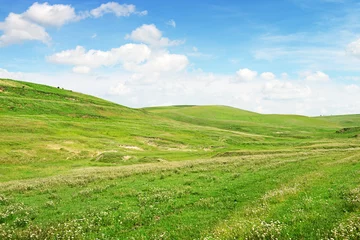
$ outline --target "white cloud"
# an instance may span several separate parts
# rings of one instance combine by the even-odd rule
[[[248,82],[253,80],[257,77],[258,73],[247,68],[243,68],[245,69],[239,69],[236,73],[236,80],[240,81],[241,82]]]
[[[296,99],[307,98],[311,94],[311,90],[309,86],[304,86],[297,84],[292,83],[287,81],[288,82],[278,81],[280,80],[276,80],[266,83],[263,89],[263,93],[265,97],[265,99],[272,100],[287,100]]]
[[[360,91],[360,87],[358,85],[354,84],[349,84],[351,85],[347,85],[344,87],[347,92],[350,93],[358,93]]]
[[[278,82],[251,81],[240,84],[230,81],[234,74],[223,75],[191,69],[187,71],[164,73],[157,75],[145,73],[131,73],[120,70],[116,71],[107,71],[100,75],[96,73],[87,75],[81,75],[73,73],[61,73],[57,72],[41,73],[23,73],[22,80],[35,82],[54,86],[58,86],[103,98],[130,107],[140,107],[161,105],[196,104],[202,105],[209,104],[228,105],[252,111],[260,111],[264,113],[303,114],[313,116],[317,116],[321,114],[347,114],[360,112],[360,102],[358,94],[350,94],[346,89],[346,84],[338,83],[331,81],[326,84],[319,84],[312,82],[294,81],[274,80]],[[264,88],[267,83],[271,83],[270,87]],[[290,75],[289,79],[296,77]]]
[[[91,16],[98,18],[106,14],[111,13],[115,14],[118,17],[126,17],[132,15],[130,14],[147,15],[147,11],[137,12],[136,10],[136,6],[131,4],[120,4],[116,2],[109,2],[105,4],[102,4],[101,6],[90,11]]]
[[[175,40],[173,41],[165,37],[162,37],[162,32],[153,24],[145,24],[140,27],[136,29],[130,34],[126,35],[126,39],[130,39],[134,41],[144,43],[154,47],[165,47],[178,45],[183,43],[183,41],[179,40]]]
[[[44,27],[60,27],[67,23],[76,21],[90,17],[94,17],[97,18],[102,16],[107,13],[112,13],[119,17],[122,16],[128,16],[132,14],[146,15],[148,11],[137,12],[135,6],[124,4],[122,5],[115,2],[111,2],[104,4],[97,8],[90,11],[81,12],[77,14],[71,5],[57,4],[51,5],[47,2],[43,3],[36,2],[28,8],[25,12],[20,14],[10,13],[4,22],[0,22],[0,30],[2,34],[0,37],[0,47],[6,46],[8,45],[21,43],[25,41],[39,41],[47,44],[50,42],[51,38]]]
[[[51,38],[50,37],[43,27],[40,26],[25,19],[22,15],[12,13],[11,12],[4,22],[0,22],[0,31],[4,32],[0,37],[0,46],[6,46],[12,44],[21,43],[28,40],[35,40],[40,41],[46,44],[50,42]]]
[[[142,44],[126,44],[118,48],[114,48],[108,51],[94,50],[92,49],[88,51],[82,46],[78,46],[74,49],[68,50],[63,51],[47,57],[48,61],[59,64],[72,65],[91,68],[97,68],[103,66],[112,66],[121,63],[133,63],[138,64],[144,61],[150,57],[151,51],[146,45]]]
[[[0,78],[7,79],[12,79],[21,80],[23,77],[23,73],[19,72],[9,72],[8,70],[0,68]]]
[[[27,19],[41,25],[50,26],[54,26],[59,27],[67,23],[72,21],[79,20],[79,18],[76,14],[74,8],[69,5],[58,4],[50,5],[46,2],[42,4],[35,2],[27,11],[22,14]]]
[[[261,74],[260,77],[265,80],[269,81],[272,80],[273,80],[277,77],[271,72],[265,72]]]
[[[356,57],[360,57],[360,39],[358,39],[355,41],[350,43],[347,47],[347,51],[352,55]]]
[[[163,46],[168,45],[172,42],[166,38],[163,38],[161,32],[153,25],[145,25],[135,31],[134,36],[145,36],[149,45],[142,44],[126,44],[118,48],[114,48],[108,51],[96,50],[92,49],[87,51],[84,47],[78,46],[74,49],[66,50],[59,52],[47,57],[47,61],[58,64],[73,65],[74,67],[73,71],[79,73],[88,73],[92,69],[104,66],[108,67],[110,66],[121,65],[125,70],[130,72],[151,74],[151,76],[155,76],[161,73],[178,72],[183,71],[189,64],[188,58],[184,55],[171,53],[165,48],[158,48],[152,44],[159,44],[154,42],[158,40]],[[150,34],[146,30],[142,27],[150,27]]]
[[[90,37],[93,39],[97,37],[97,34],[95,33]]]
[[[171,54],[167,51],[160,51],[158,52],[153,52],[152,56],[143,64],[136,64],[133,62],[128,62],[124,64],[124,68],[128,70],[134,72],[144,72],[148,73],[153,72],[178,72],[183,70],[187,67],[189,63],[188,59],[185,55],[175,54]]]
[[[305,81],[318,82],[326,82],[330,80],[330,77],[326,74],[320,71],[315,71],[317,72],[306,72],[302,74],[305,78]]]
[[[4,22],[0,22],[0,31],[4,32],[0,37],[0,47],[15,44],[21,43],[25,41],[39,41],[48,44],[51,40],[51,39],[44,26],[54,26],[59,27],[69,22],[78,20],[82,17],[76,15],[74,9],[69,5],[64,5],[60,4],[50,5],[46,2],[42,4],[36,2],[26,10],[28,11],[21,14],[10,13]]]
[[[86,66],[76,66],[71,70],[75,73],[86,74],[90,72],[91,70],[91,68]]]
[[[172,19],[170,20],[166,23],[166,24],[175,28],[176,26],[176,22]]]
[[[116,83],[118,84],[112,87],[110,87],[109,94],[112,95],[116,95],[120,96],[129,94],[131,92],[130,88],[127,87],[124,83],[120,82],[118,83]]]

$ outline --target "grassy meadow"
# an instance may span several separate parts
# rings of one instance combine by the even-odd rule
[[[265,115],[224,106],[176,106],[133,109],[97,98],[68,90],[24,82],[0,78],[0,239],[224,239],[360,239],[360,115],[309,117],[294,115]]]

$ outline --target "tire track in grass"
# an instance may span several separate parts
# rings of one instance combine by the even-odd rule
[[[289,165],[274,168],[272,164],[279,162],[287,162],[291,164],[295,162],[293,160],[294,156],[288,156],[288,158],[280,158],[276,156],[268,156],[265,158],[245,158],[243,163],[238,160],[240,159],[220,159],[212,164],[205,164],[191,165],[183,171],[188,171],[189,174],[195,173],[195,174],[200,175],[207,172],[211,175],[217,172],[217,175],[227,168],[239,169],[246,173],[245,182],[233,182],[237,184],[233,186],[235,192],[238,187],[243,188],[247,188],[245,192],[250,190],[254,185],[258,185],[258,193],[253,193],[250,199],[260,197],[264,190],[259,190],[260,189],[266,187],[261,182],[268,178],[278,174],[284,174],[293,167]],[[197,217],[197,221],[202,222],[202,228],[208,225],[208,223],[204,224],[204,220],[201,213],[207,213],[204,215],[209,217],[209,211],[198,209],[199,207],[207,205],[207,201],[203,202],[201,200],[180,206],[181,209],[171,209],[174,211],[165,211],[163,216],[161,216],[162,219],[166,218],[171,219],[167,222],[174,222],[175,218],[182,223],[182,227],[188,227],[189,232],[191,228],[192,234],[200,235],[199,229],[195,230],[193,224],[183,222],[183,217]],[[204,196],[219,197],[219,201],[226,201],[223,195],[217,195],[224,185],[217,182],[209,185],[207,181],[201,183],[209,189],[199,192]],[[136,238],[147,236],[146,233],[153,234],[154,227],[148,228],[148,221],[144,224],[140,224],[137,232],[141,230],[142,235],[137,235],[132,233],[132,229],[126,229],[124,233],[122,233],[124,237],[134,236]],[[184,237],[186,235],[172,232],[173,236],[180,236]],[[274,187],[279,183],[276,181],[268,185]],[[85,187],[85,185],[77,185],[76,188],[81,189]],[[157,226],[160,230],[163,226],[163,222]],[[213,216],[222,218],[222,214],[217,214]],[[25,194],[27,195],[31,194],[36,195],[36,191]],[[305,157],[301,157],[298,161],[303,161]],[[223,179],[222,183],[226,183],[227,179]],[[225,208],[226,210],[231,212],[232,209]],[[250,167],[257,167],[250,171]],[[142,201],[140,205],[145,207]],[[182,212],[188,213],[182,216]],[[117,181],[123,182],[122,178]],[[99,184],[99,181],[93,184]],[[245,202],[249,201],[248,197]],[[271,161],[267,161],[270,157]],[[110,181],[113,179],[108,179],[106,180]],[[68,188],[65,184],[64,188]],[[217,196],[213,196],[215,192]],[[210,217],[210,220],[215,220]],[[229,173],[228,177],[232,175]],[[177,213],[176,210],[180,210]],[[139,213],[135,210],[137,214]]]
[[[296,239],[323,239],[327,237],[330,231],[352,212],[359,210],[359,189],[347,190],[360,185],[359,179],[355,176],[358,176],[360,169],[360,165],[358,162],[354,164],[348,154],[344,154],[342,158],[336,158],[334,162],[338,161],[342,164],[334,165],[324,164],[322,167],[323,177],[317,180],[306,189],[295,196],[290,198],[283,204],[278,206],[272,210],[267,219],[276,219],[282,222],[284,226],[281,237],[290,236]],[[355,199],[356,204],[349,202],[349,195],[352,202]],[[355,158],[359,153],[353,153]],[[346,159],[349,161],[340,161]],[[345,240],[350,238],[341,238]]]
[[[305,152],[307,153],[273,154],[223,158],[218,158],[183,161],[165,162],[129,165],[125,166],[103,167],[91,167],[73,170],[65,174],[48,177],[23,180],[19,180],[0,183],[0,192],[13,191],[18,191],[22,192],[32,190],[37,188],[52,187],[62,185],[67,185],[71,186],[82,185],[92,182],[109,179],[123,178],[129,176],[153,173],[170,170],[186,168],[203,165],[212,166],[224,163],[238,162],[239,163],[253,163],[259,167],[276,167],[276,166],[287,163],[283,160],[275,160],[277,159],[287,157],[289,157],[319,155],[319,153]],[[269,161],[269,165],[262,165],[268,161]],[[294,161],[292,158],[286,161]]]
[[[265,221],[271,216],[272,212],[276,212],[279,206],[285,205],[288,200],[292,198],[296,198],[301,194],[305,192],[314,185],[321,184],[327,176],[326,173],[329,170],[321,167],[328,165],[328,159],[320,155],[320,159],[314,159],[311,161],[315,161],[319,160],[318,164],[318,168],[300,176],[296,177],[291,181],[277,189],[271,190],[265,193],[262,197],[246,207],[235,213],[228,219],[218,224],[215,228],[212,234],[204,239],[247,239],[274,239],[282,236],[282,231],[287,226],[278,220]],[[353,159],[348,156],[343,157],[344,153],[340,153],[341,159]],[[352,155],[352,157],[356,157],[359,153]],[[310,161],[313,157],[309,157]]]

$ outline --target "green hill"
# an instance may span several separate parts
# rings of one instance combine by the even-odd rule
[[[90,166],[126,165],[147,162],[168,161],[218,156],[228,152],[239,151],[245,152],[255,150],[283,149],[292,146],[305,146],[321,142],[328,142],[329,138],[343,138],[355,133],[336,134],[336,131],[357,120],[351,115],[346,123],[346,116],[327,118],[314,118],[292,115],[264,115],[225,106],[176,106],[133,109],[94,97],[71,91],[32,83],[1,79],[0,84],[0,132],[3,137],[0,143],[0,160],[3,166],[0,172],[0,180],[7,180],[40,176],[46,176],[79,167]],[[15,171],[19,166],[27,171]],[[38,169],[38,162],[42,162],[42,169]],[[15,176],[9,169],[17,172]]]
[[[0,170],[0,180],[7,180],[37,176],[45,176],[77,167],[90,166],[105,166],[111,164],[129,165],[134,163],[168,161],[183,159],[192,159],[204,156],[208,157],[216,154],[241,142],[248,143],[255,143],[264,138],[262,135],[254,135],[242,134],[218,128],[202,127],[161,117],[141,109],[132,109],[94,97],[71,91],[32,83],[1,79],[0,84],[0,133],[3,137],[0,143],[0,162],[4,165]],[[14,166],[20,166],[28,171],[15,171]],[[39,161],[44,165],[38,170]],[[14,175],[9,169],[13,170],[18,173]]]
[[[144,108],[148,111],[153,113],[170,119],[202,126],[210,126],[235,131],[260,134],[279,137],[283,136],[312,138],[318,136],[323,136],[324,133],[333,133],[335,128],[340,128],[342,125],[336,122],[330,121],[326,119],[313,118],[296,115],[265,115],[225,106],[182,106],[180,107],[174,106],[172,107],[166,107]]]
[[[317,119],[326,120],[324,121],[332,122],[344,127],[350,127],[359,126],[360,120],[360,114],[355,114],[353,115],[345,115],[331,116],[317,117]]]
[[[360,115],[351,115],[314,118],[294,115],[265,115],[224,106],[175,106],[134,109],[73,91],[25,82],[0,79],[0,239],[290,239],[358,239],[360,226],[360,182],[358,178],[360,170]]]

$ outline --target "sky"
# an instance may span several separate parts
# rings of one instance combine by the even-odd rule
[[[360,1],[348,0],[256,0],[252,1],[238,0],[221,0],[175,1],[155,0],[151,1],[131,0],[124,1],[82,0],[33,1],[27,0],[0,0],[0,78],[16,79],[58,87],[93,95],[133,108],[153,106],[178,105],[226,105],[261,113],[297,114],[311,116],[360,113]]]

